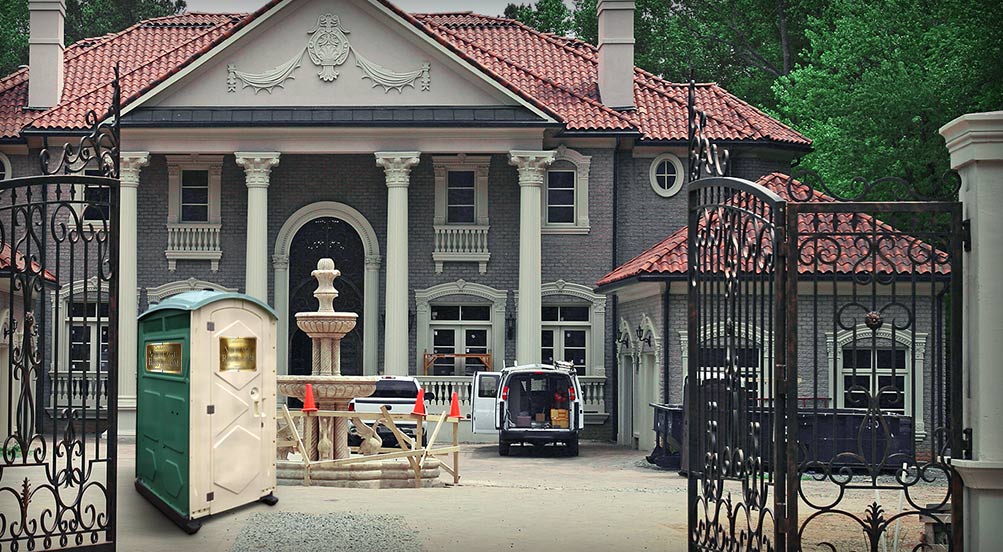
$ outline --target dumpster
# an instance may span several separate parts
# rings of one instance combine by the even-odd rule
[[[257,501],[275,505],[276,353],[276,316],[270,307],[256,299],[242,294],[197,290],[177,295],[160,303],[139,317],[138,338],[136,465],[136,490],[190,535],[200,529],[203,518]]]

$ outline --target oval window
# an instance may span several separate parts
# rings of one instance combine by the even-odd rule
[[[657,194],[663,197],[671,197],[677,194],[681,190],[684,179],[684,172],[682,164],[678,157],[669,153],[665,153],[656,157],[652,163],[650,171],[650,182],[652,187]]]

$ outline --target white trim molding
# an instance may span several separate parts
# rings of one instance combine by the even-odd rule
[[[277,327],[278,337],[277,349],[279,373],[287,374],[289,314],[289,273],[288,260],[293,240],[300,229],[308,223],[318,218],[331,217],[345,221],[357,232],[362,241],[365,257],[363,312],[363,367],[365,375],[376,375],[378,368],[379,306],[379,274],[382,262],[378,238],[374,228],[360,212],[348,205],[330,201],[321,201],[302,207],[291,215],[279,230],[273,250],[272,263],[274,278],[274,303],[278,320]]]
[[[223,155],[201,155],[195,153],[188,155],[167,155],[168,179],[168,219],[167,223],[168,239],[165,255],[168,261],[168,270],[172,272],[176,270],[177,260],[209,260],[211,272],[217,272],[222,254],[220,241],[221,221],[221,176],[223,160]],[[182,172],[187,171],[206,171],[208,175],[208,220],[204,222],[181,222],[181,204]]]
[[[855,328],[838,332],[835,336],[832,332],[826,332],[825,336],[828,362],[828,388],[834,407],[838,407],[842,402],[842,378],[833,379],[837,371],[842,375],[842,363],[843,349],[856,341],[876,339],[889,343],[893,341],[906,349],[906,378],[904,403],[906,414],[913,417],[915,426],[915,441],[920,442],[926,439],[924,408],[926,393],[924,384],[925,357],[928,334],[901,330],[893,332],[888,323],[873,331],[862,323]],[[919,397],[912,397],[911,389],[916,389]],[[910,412],[908,407],[915,403],[915,412]],[[870,345],[865,345],[865,350],[870,350]],[[913,383],[908,382],[911,375]]]
[[[586,301],[590,306],[590,328],[591,342],[589,348],[589,364],[586,369],[586,375],[606,377],[605,354],[605,342],[606,296],[593,293],[591,287],[559,279],[555,281],[541,284],[541,305],[546,302],[546,298],[561,297],[571,297]],[[519,291],[514,292],[517,313],[520,305],[519,300]],[[536,329],[539,334],[542,330],[542,324]]]
[[[575,223],[549,223],[547,213],[547,181],[544,185],[542,207],[542,234],[586,234],[590,231],[589,208],[589,178],[591,163],[591,156],[586,156],[561,144],[554,152],[554,158],[550,170],[559,171],[563,169],[552,166],[563,161],[572,164],[575,168]]]
[[[430,350],[429,333],[431,304],[442,297],[462,295],[480,298],[491,303],[491,349],[493,369],[499,371],[504,368],[505,354],[505,319],[508,294],[508,290],[502,290],[460,279],[454,282],[447,282],[414,292],[416,307],[416,365],[420,371],[424,361],[424,353]]]
[[[7,180],[13,177],[12,170],[12,165],[8,156],[4,153],[0,152],[0,173],[0,181]]]
[[[767,363],[768,368],[774,365],[773,333],[764,331],[759,326],[740,323],[735,325],[737,330],[735,336],[752,341],[761,347],[763,361]],[[678,333],[680,345],[682,376],[680,393],[685,392],[685,383],[688,372],[688,330],[680,330]],[[707,324],[701,328],[700,333],[704,340],[717,338],[725,335],[725,323],[721,321],[715,324]],[[771,389],[769,380],[765,384],[767,390]],[[766,374],[771,375],[773,370],[767,369]]]
[[[444,262],[477,262],[481,274],[486,273],[490,254],[488,247],[489,218],[488,213],[488,183],[490,156],[470,156],[461,154],[454,156],[433,156],[433,167],[435,179],[434,192],[434,249],[432,254],[436,273],[442,273]],[[475,221],[471,224],[450,224],[447,219],[448,189],[448,175],[449,171],[469,171],[474,173],[475,193]]]
[[[210,290],[226,292],[235,292],[240,291],[236,288],[231,288],[207,281],[198,279],[192,277],[185,280],[179,280],[165,283],[159,286],[146,288],[147,300],[151,306],[160,302],[164,299],[178,294],[190,291]]]
[[[642,329],[642,335],[651,335],[651,347],[647,350],[642,350],[640,341],[637,342],[638,355],[654,354],[653,362],[655,367],[654,382],[656,386],[657,395],[663,403],[668,399],[664,395],[664,385],[663,381],[664,373],[663,358],[663,344],[661,335],[649,314],[645,312],[642,315],[640,325]]]
[[[670,198],[679,193],[685,182],[685,173],[682,162],[675,154],[666,152],[655,157],[652,161],[649,170],[649,183],[656,194],[665,198]],[[667,161],[672,164],[675,170],[675,180],[672,185],[667,189],[662,188],[658,181],[658,166]]]

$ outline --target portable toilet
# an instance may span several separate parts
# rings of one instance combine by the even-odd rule
[[[255,298],[241,294],[197,290],[176,295],[149,309],[139,317],[138,339],[136,465],[136,489],[189,534],[199,530],[203,518],[256,501],[275,504],[276,362],[276,315],[270,307]]]

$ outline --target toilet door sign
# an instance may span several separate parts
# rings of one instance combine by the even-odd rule
[[[220,337],[220,354],[219,371],[256,371],[257,367],[256,351],[257,349],[257,337]]]

